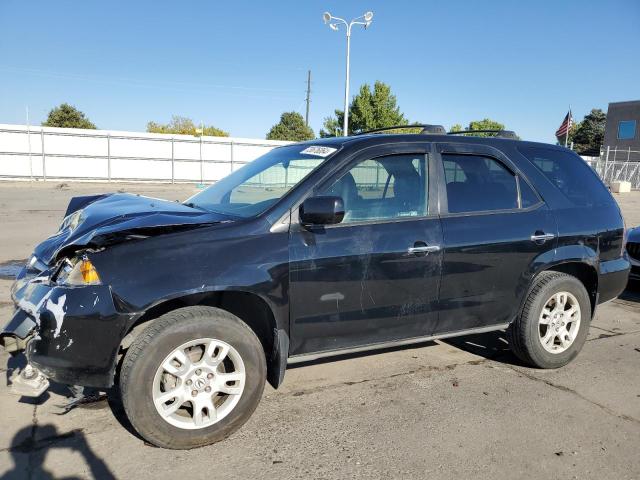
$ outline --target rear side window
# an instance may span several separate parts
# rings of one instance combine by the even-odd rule
[[[477,155],[442,154],[447,191],[449,213],[463,213],[483,211],[508,210],[518,208],[518,188],[515,175],[503,165],[493,158]]]
[[[578,156],[571,152],[540,147],[520,147],[519,151],[533,163],[563,194],[574,206],[592,206],[612,203],[613,200],[608,190],[589,166]]]
[[[521,200],[521,208],[528,208],[533,206],[539,203],[540,201],[537,195],[528,184],[528,183],[521,178],[520,177],[519,181]]]

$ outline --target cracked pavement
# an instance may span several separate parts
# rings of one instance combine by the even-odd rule
[[[599,307],[583,351],[573,363],[558,370],[537,370],[524,367],[510,354],[504,335],[496,332],[292,366],[287,372],[284,385],[276,391],[267,385],[261,404],[247,424],[223,443],[189,451],[168,451],[148,446],[132,432],[115,397],[79,406],[62,416],[66,390],[57,385],[36,401],[9,395],[4,381],[0,382],[0,408],[3,424],[0,433],[0,478],[198,478],[213,474],[235,478],[483,478],[500,479],[529,478],[640,478],[640,285],[634,285],[620,298]],[[70,189],[57,189],[55,184],[0,184],[0,215],[6,228],[0,232],[0,263],[27,257],[33,245],[56,227],[69,197],[81,193],[108,191],[121,188],[172,199],[187,197],[194,189],[190,186],[72,184]],[[630,225],[640,224],[640,191],[618,197]],[[11,313],[8,294],[10,280],[0,280],[0,317],[6,320]],[[17,363],[0,352],[0,376],[7,378]]]

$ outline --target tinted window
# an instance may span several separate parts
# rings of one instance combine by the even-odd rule
[[[342,223],[388,219],[402,217],[422,216],[427,213],[426,194],[427,176],[426,159],[424,155],[394,155],[361,161],[354,165],[328,188],[318,193],[318,195],[333,195],[342,197],[345,207],[345,216]]]
[[[499,162],[491,158],[477,155],[466,155],[442,154],[447,190],[449,212],[454,213],[513,209],[518,207],[518,193],[516,179],[512,172]]]
[[[631,139],[635,138],[636,126],[636,120],[629,120],[627,121],[620,121],[618,125],[618,139]]]
[[[519,150],[562,192],[567,199],[577,206],[591,206],[599,204],[608,204],[614,201],[606,188],[591,168],[577,155],[569,151],[538,147],[520,147]]]
[[[527,208],[533,206],[540,202],[540,201],[537,195],[528,184],[528,183],[520,178],[519,181],[521,201],[521,208]]]

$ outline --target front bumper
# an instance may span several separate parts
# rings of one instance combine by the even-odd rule
[[[109,286],[100,285],[69,287],[52,284],[46,278],[38,277],[18,285],[11,293],[17,308],[12,317],[0,334],[0,343],[9,351],[18,351],[24,348],[29,362],[52,380],[65,384],[108,388],[112,386],[120,342],[131,323],[138,315],[134,313],[123,311],[121,302],[117,302]]]

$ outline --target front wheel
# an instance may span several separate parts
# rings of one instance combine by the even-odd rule
[[[210,307],[187,307],[166,314],[156,320],[135,339],[125,357],[121,370],[120,383],[123,404],[129,420],[141,436],[151,443],[164,448],[185,449],[206,445],[224,439],[246,422],[259,403],[264,387],[266,375],[265,355],[261,343],[252,330],[238,318],[228,312]]]
[[[545,271],[538,276],[527,298],[522,312],[508,329],[509,344],[516,356],[529,365],[540,368],[557,368],[565,365],[574,359],[582,348],[587,338],[591,316],[591,306],[588,294],[583,284],[577,278],[561,272]]]

